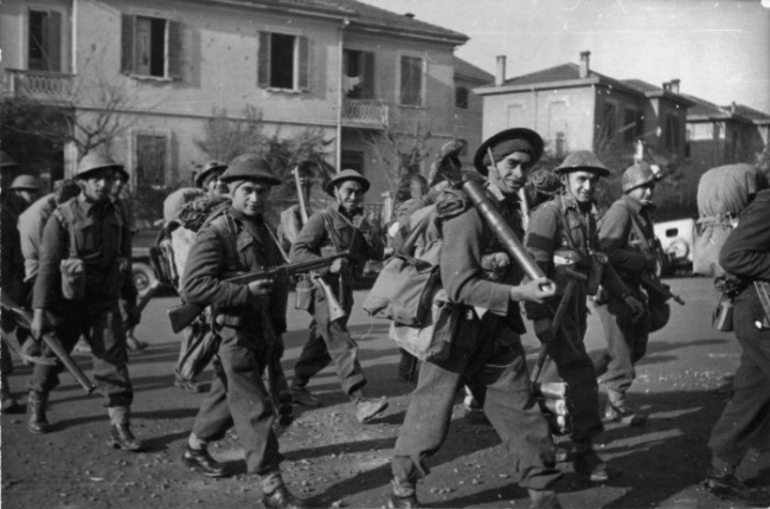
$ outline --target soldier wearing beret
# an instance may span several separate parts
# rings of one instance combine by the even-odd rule
[[[588,283],[575,278],[573,289],[566,297],[568,305],[564,318],[556,331],[552,329],[557,303],[529,303],[525,306],[528,317],[533,321],[536,335],[545,346],[549,357],[554,361],[560,377],[570,385],[568,396],[573,419],[572,443],[575,451],[573,459],[575,471],[582,480],[599,483],[610,478],[613,473],[593,449],[593,440],[603,429],[599,411],[598,388],[595,370],[583,343],[587,317],[586,295],[594,293],[599,281],[612,294],[631,309],[633,317],[637,318],[644,312],[642,306],[623,283],[610,265],[603,264],[604,258],[598,251],[599,246],[594,195],[599,178],[606,177],[610,172],[592,152],[578,151],[569,155],[555,171],[561,178],[564,189],[532,212],[525,242],[527,248],[546,275],[553,278],[561,289],[569,288],[566,268],[587,276]]]
[[[507,253],[479,212],[460,191],[451,190],[436,199],[443,243],[439,264],[441,280],[450,302],[457,307],[457,322],[447,359],[422,361],[416,389],[412,393],[408,410],[396,444],[391,464],[393,475],[390,507],[409,508],[421,507],[416,495],[417,480],[430,472],[425,460],[437,452],[447,435],[457,392],[466,382],[479,395],[486,415],[510,452],[512,469],[519,473],[519,485],[528,490],[534,509],[557,509],[561,507],[552,483],[562,475],[555,467],[554,448],[548,425],[535,400],[527,372],[526,359],[520,336],[525,330],[518,303],[522,301],[541,302],[555,294],[545,278],[521,284],[523,272],[517,263],[508,263]],[[516,128],[504,131],[487,140],[476,153],[475,164],[480,175],[489,175],[486,192],[495,208],[518,235],[523,234],[518,193],[525,183],[530,169],[542,155],[543,143],[539,135],[532,130]],[[489,260],[499,261],[496,267],[488,267]]]
[[[131,233],[124,209],[110,199],[112,188],[123,167],[108,156],[100,153],[89,153],[80,161],[75,178],[82,185],[81,193],[58,207],[49,219],[43,232],[38,274],[34,284],[32,333],[37,340],[34,344],[38,349],[41,334],[53,329],[66,350],[71,352],[81,334],[86,337],[91,348],[97,390],[104,396],[111,424],[109,445],[128,451],[140,451],[144,446],[132,433],[129,420],[130,407],[133,400],[133,391],[128,371],[126,337],[118,300],[125,299],[130,313],[135,309],[137,292],[131,276]],[[53,366],[36,364],[31,378],[28,402],[28,429],[34,433],[47,433],[50,429],[45,412],[48,395],[59,383],[58,376],[63,368],[60,362]],[[44,355],[53,357],[53,353],[46,351]]]
[[[274,427],[274,407],[262,377],[286,328],[287,281],[260,280],[244,285],[225,281],[227,272],[256,272],[266,267],[282,265],[283,260],[275,235],[269,228],[263,216],[271,188],[281,183],[261,157],[255,154],[244,154],[234,159],[221,177],[229,186],[232,203],[229,209],[201,228],[189,254],[181,284],[181,295],[185,301],[205,307],[211,306],[217,310],[216,322],[221,328],[222,339],[218,349],[219,364],[215,377],[196,418],[182,460],[189,467],[209,477],[221,477],[227,474],[225,467],[210,456],[206,448],[210,442],[223,438],[228,430],[234,426],[245,453],[248,472],[260,476],[265,507],[286,509],[306,507],[291,495],[281,477],[280,464],[282,460]]]
[[[326,188],[327,194],[335,198],[335,202],[324,210],[312,216],[300,232],[291,249],[290,257],[293,262],[304,262],[346,250],[350,251],[350,257],[337,259],[328,269],[319,270],[318,274],[326,280],[345,311],[345,317],[331,320],[324,292],[314,291],[313,314],[309,337],[294,368],[295,375],[290,388],[296,402],[309,406],[320,406],[321,402],[305,388],[312,377],[333,362],[337,368],[338,380],[344,392],[355,404],[355,414],[359,422],[367,422],[387,408],[387,400],[367,398],[363,389],[367,381],[358,359],[358,346],[351,336],[346,325],[353,303],[352,281],[361,276],[366,260],[382,260],[384,252],[384,244],[376,224],[372,226],[364,216],[361,205],[364,194],[370,186],[369,181],[354,170],[343,170],[330,181]]]

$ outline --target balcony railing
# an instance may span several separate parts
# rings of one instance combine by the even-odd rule
[[[35,71],[12,69],[5,69],[9,76],[10,88],[11,94],[16,97],[23,97],[46,101],[67,101],[71,100],[74,75],[41,71]]]
[[[373,128],[382,128],[388,125],[389,121],[389,105],[381,102],[358,100],[351,100],[347,99],[343,103],[342,117],[346,125],[351,125],[368,127]]]

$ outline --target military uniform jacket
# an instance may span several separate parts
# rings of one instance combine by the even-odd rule
[[[651,206],[647,206],[627,195],[623,196],[613,203],[601,221],[599,236],[601,251],[607,255],[610,262],[625,282],[632,284],[640,284],[640,278],[648,271],[646,253],[655,255],[656,238],[654,233],[651,215]],[[645,238],[640,238],[640,233]]]
[[[54,210],[58,207],[56,199],[55,193],[50,193],[34,203],[19,216],[18,227],[20,238],[22,254],[24,258],[25,272],[25,277],[26,281],[30,281],[34,279],[37,274],[40,255],[40,245],[44,229],[47,222]]]
[[[496,280],[492,280],[484,267],[484,257],[492,254],[506,252],[475,207],[471,206],[458,215],[444,220],[442,227],[443,245],[440,256],[440,273],[443,286],[451,302],[473,307],[486,309],[494,315],[502,317],[513,331],[521,334],[526,331],[517,302],[511,300],[510,295],[511,286],[519,283],[523,277],[523,272],[518,264],[512,260],[503,274]],[[512,228],[520,239],[523,235],[519,203],[516,199],[506,198],[489,183],[487,192],[493,204],[508,225]]]
[[[371,231],[365,234],[353,226],[352,222],[340,212],[335,204],[310,217],[307,223],[302,229],[291,248],[290,257],[292,262],[305,262],[325,256],[329,256],[339,251],[349,250],[353,277],[360,277],[367,260],[382,260],[384,253],[384,242],[378,235],[373,235]],[[335,279],[330,275],[328,267],[316,271],[327,280]]]
[[[285,263],[274,238],[261,216],[255,222],[230,207],[226,212],[200,229],[188,256],[180,286],[181,295],[186,302],[206,306],[214,306],[223,317],[223,323],[237,329],[257,334],[265,330],[263,320],[269,319],[275,334],[282,334],[286,329],[286,309],[288,293],[288,281],[274,281],[272,293],[268,296],[253,296],[247,286],[223,281],[234,272],[254,272],[281,265]]]
[[[581,255],[582,263],[575,269],[588,275],[591,267],[591,253],[599,247],[595,206],[589,212],[583,212],[575,198],[570,193],[561,193],[534,209],[530,218],[525,244],[535,261],[543,270],[546,275],[554,280],[561,290],[567,282],[560,280],[554,268],[554,255],[557,250],[578,251]],[[605,265],[600,282],[609,292],[617,296],[625,296],[629,291],[610,264]],[[535,320],[552,317],[549,304],[526,303],[525,308],[530,319]]]
[[[134,303],[137,293],[129,267],[120,287],[112,288],[107,279],[120,257],[126,261],[131,260],[131,233],[120,207],[108,200],[102,203],[96,203],[90,200],[82,193],[61,205],[47,221],[42,237],[38,276],[35,282],[33,308],[48,309],[65,301],[61,291],[60,262],[73,255],[86,263],[86,285],[84,305],[108,304],[122,297]],[[74,225],[69,222],[69,217],[74,218]]]
[[[758,280],[770,283],[770,189],[765,189],[756,194],[755,200],[740,214],[738,225],[730,234],[722,249],[719,262],[727,272],[748,281]],[[757,304],[756,308],[761,309],[757,299]]]

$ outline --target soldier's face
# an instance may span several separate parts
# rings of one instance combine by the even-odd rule
[[[599,178],[598,173],[590,171],[579,170],[568,173],[567,178],[568,189],[578,202],[583,203],[591,202],[594,197]]]
[[[83,188],[86,196],[92,200],[99,202],[109,199],[116,180],[116,173],[114,169],[110,168],[103,168],[88,174],[87,178],[83,179]]]
[[[489,172],[490,178],[500,189],[505,194],[515,194],[523,187],[527,180],[528,175],[531,168],[531,157],[528,153],[522,152],[514,152],[496,162],[495,166],[491,167]]]
[[[260,182],[255,182],[247,181],[237,186],[232,194],[232,205],[234,209],[239,211],[248,217],[255,217],[260,215],[264,212],[271,189],[270,185]]]
[[[218,178],[213,178],[207,182],[207,193],[212,197],[227,196],[229,191],[227,183],[222,181]]]
[[[363,199],[363,187],[360,182],[353,180],[346,180],[336,187],[335,192],[335,196],[339,204],[348,212],[352,212],[358,209]]]
[[[638,187],[632,190],[627,193],[633,199],[644,204],[648,204],[652,202],[654,196],[655,184],[651,182],[649,185]]]

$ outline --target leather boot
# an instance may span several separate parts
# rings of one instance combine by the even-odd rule
[[[131,452],[136,452],[140,451],[144,448],[144,444],[133,435],[128,422],[111,425],[110,436],[108,443],[113,448]]]
[[[306,505],[304,501],[293,496],[289,491],[284,484],[280,484],[277,488],[268,494],[263,494],[263,503],[267,509],[308,509],[309,506]]]
[[[392,491],[388,503],[388,507],[391,509],[403,508],[404,509],[411,509],[424,507],[419,502],[416,496],[416,486],[411,482],[400,480],[395,478],[391,481]]]
[[[28,421],[28,428],[30,432],[37,434],[44,434],[49,432],[51,427],[46,418],[46,413],[47,394],[35,391],[30,391],[28,397],[27,405]]]

